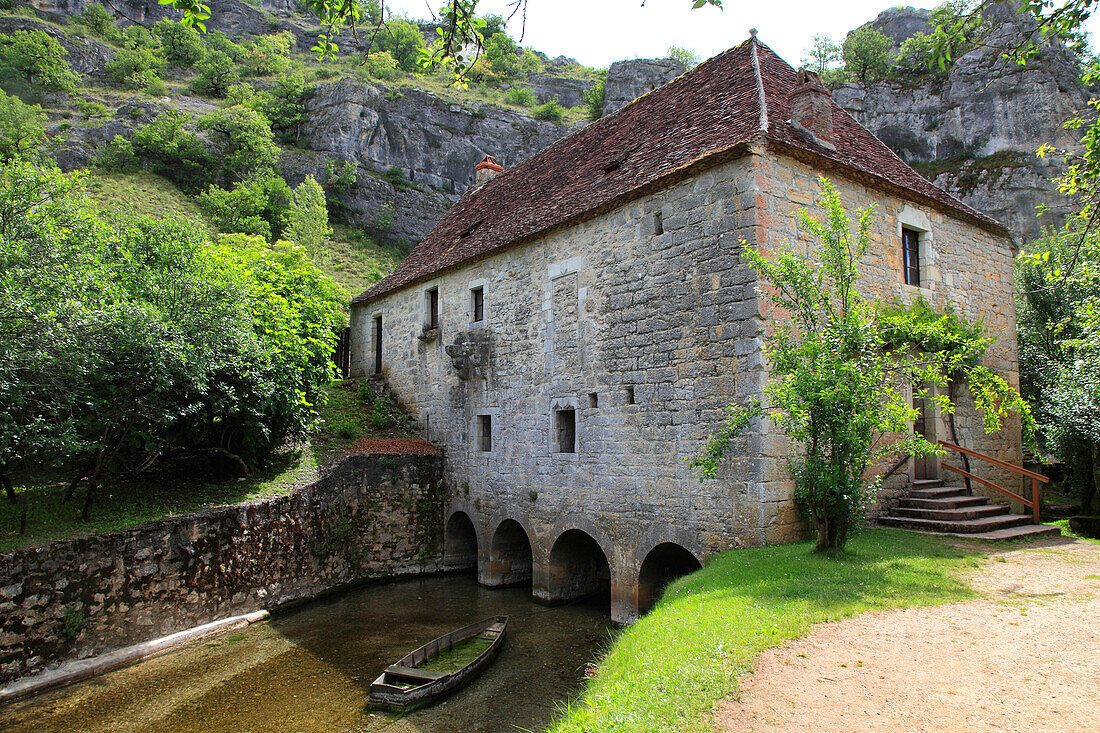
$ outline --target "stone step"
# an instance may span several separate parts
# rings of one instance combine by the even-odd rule
[[[957,508],[921,508],[900,506],[892,512],[894,516],[903,517],[951,521],[961,521],[1010,514],[1011,508],[1005,504],[986,504],[976,506]]]
[[[979,533],[960,535],[969,538],[992,540],[1007,540],[1036,537],[1061,535],[1060,530],[1057,526],[1042,524],[1026,524],[1019,526]]]
[[[914,479],[913,484],[913,488],[921,489],[924,488],[935,488],[943,485],[943,479]]]
[[[968,496],[965,487],[949,486],[938,486],[940,487],[922,488],[912,488],[908,493],[909,497],[914,498],[939,498],[953,496]]]
[[[1031,521],[1030,517],[1023,515],[1000,515],[966,520],[947,520],[925,519],[897,516],[884,516],[879,518],[879,523],[886,526],[922,531],[970,535],[978,533],[982,533],[1029,524]]]
[[[982,506],[989,503],[988,497],[982,496],[955,496],[951,497],[924,499],[920,498],[903,498],[899,500],[899,506],[911,508],[936,509],[945,509]]]

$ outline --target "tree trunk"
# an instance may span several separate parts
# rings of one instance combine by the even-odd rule
[[[837,530],[835,521],[828,518],[815,518],[815,525],[817,532],[817,542],[814,549],[815,552],[825,552],[837,549]]]
[[[0,482],[2,482],[5,493],[8,499],[12,503],[17,503],[18,499],[13,486],[5,470],[0,470]]]
[[[1078,484],[1082,514],[1091,514],[1093,501],[1097,493],[1097,482],[1100,477],[1096,474],[1100,466],[1100,444],[1091,445],[1084,443],[1080,452],[1079,475],[1075,477]]]

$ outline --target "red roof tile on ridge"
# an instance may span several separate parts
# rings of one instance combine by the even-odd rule
[[[762,138],[788,152],[811,157],[813,162],[858,174],[872,185],[883,186],[950,210],[983,227],[1004,235],[1005,227],[928,182],[833,102],[834,150],[828,150],[791,125],[788,94],[798,83],[797,72],[766,46],[752,39],[719,55],[617,111],[573,133],[478,188],[468,190],[394,272],[351,301],[361,303],[491,253],[526,242],[558,226],[578,222],[667,185],[692,172],[742,155],[748,142]],[[767,130],[762,123],[761,110],[766,109]],[[754,66],[754,55],[759,66],[759,83]]]

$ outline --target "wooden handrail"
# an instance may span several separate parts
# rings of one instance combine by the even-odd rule
[[[1030,501],[1018,494],[969,472],[946,463],[941,463],[941,467],[970,479],[974,480],[1023,504],[1031,509],[1034,523],[1039,523],[1040,515],[1039,481],[1046,483],[1050,480],[1042,475],[947,441],[939,440],[938,444],[944,447],[978,459],[984,460],[997,466],[1027,477],[1031,478],[1032,496]]]
[[[973,450],[939,439],[938,444],[945,447],[970,456],[984,460],[997,466],[1027,477],[1047,483],[1051,480],[1043,475],[1000,460]]]

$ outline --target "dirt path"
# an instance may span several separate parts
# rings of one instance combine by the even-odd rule
[[[739,699],[722,701],[717,712],[715,730],[724,733],[791,731],[803,732],[908,731],[1099,731],[1100,723],[1100,544],[1053,539],[996,552],[972,580],[985,599],[939,607],[873,613],[819,627],[808,636],[763,653],[753,673],[741,679]]]

